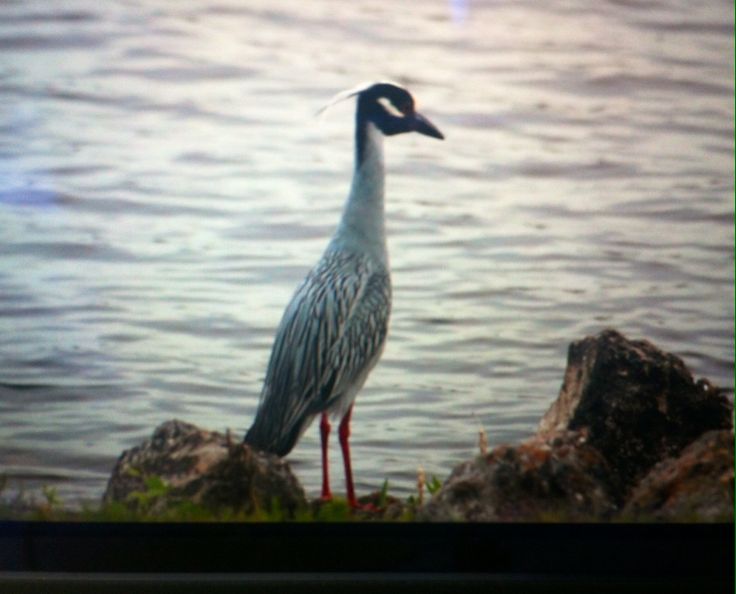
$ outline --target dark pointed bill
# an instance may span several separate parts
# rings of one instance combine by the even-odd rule
[[[413,120],[412,127],[414,131],[432,137],[440,139],[444,139],[443,134],[425,117],[416,111],[411,117]]]

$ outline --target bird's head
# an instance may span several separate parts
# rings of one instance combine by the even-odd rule
[[[371,122],[387,136],[409,132],[415,132],[439,139],[445,138],[441,132],[425,117],[416,111],[414,98],[407,90],[393,83],[381,82],[372,84],[358,93],[358,116],[362,116]]]
[[[425,117],[416,111],[414,98],[406,89],[394,83],[386,82],[375,82],[342,92],[335,97],[324,109],[342,100],[350,97],[357,96],[357,118],[373,123],[384,134],[388,136],[409,132],[417,132],[421,134],[440,139],[444,139],[443,134]]]

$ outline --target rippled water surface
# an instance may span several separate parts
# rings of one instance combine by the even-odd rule
[[[387,140],[387,215],[395,299],[387,349],[356,403],[352,442],[357,485],[361,491],[379,489],[385,477],[398,495],[413,491],[417,466],[441,477],[475,450],[478,427],[484,426],[492,445],[528,436],[560,387],[568,342],[610,326],[679,354],[698,376],[733,386],[734,260],[734,19],[732,2],[683,0],[374,2],[102,1],[4,1],[0,12],[0,469],[27,490],[53,484],[67,502],[99,498],[117,454],[147,437],[158,423],[176,417],[213,429],[244,432],[254,414],[276,324],[295,286],[320,254],[339,217],[352,169],[352,105],[344,103],[320,119],[313,115],[334,93],[364,80],[387,78],[405,83],[447,139],[443,142],[411,134]],[[314,425],[288,458],[309,492],[319,490],[318,430]],[[333,474],[341,492],[339,453],[335,446]]]

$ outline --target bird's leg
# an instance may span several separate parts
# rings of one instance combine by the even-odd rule
[[[329,484],[329,475],[328,456],[327,452],[328,448],[328,439],[331,428],[327,413],[322,413],[320,427],[322,454],[322,463],[323,477],[321,499],[324,501],[329,501],[332,499],[332,495]]]
[[[359,507],[355,496],[348,439],[350,434],[350,428],[349,426],[353,407],[352,404],[341,421],[339,428],[339,439],[342,451],[345,469],[346,485],[348,503],[352,509]]]

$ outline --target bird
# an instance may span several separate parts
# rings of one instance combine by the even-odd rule
[[[391,305],[391,282],[385,232],[383,137],[412,132],[443,140],[443,135],[427,118],[416,111],[414,98],[407,89],[393,82],[372,82],[338,94],[329,105],[356,96],[354,166],[351,185],[339,223],[321,258],[298,287],[287,306],[277,329],[255,417],[243,440],[252,447],[284,458],[316,418],[320,417],[322,477],[321,501],[332,501],[328,462],[328,438],[331,430],[330,417],[340,419],[338,434],[344,462],[347,502],[351,509],[360,508],[355,493],[349,447],[350,424],[355,398],[381,355],[386,341]]]

